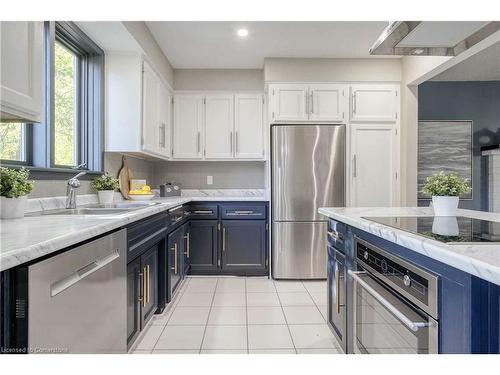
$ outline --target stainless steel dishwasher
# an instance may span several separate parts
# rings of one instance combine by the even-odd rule
[[[32,353],[126,353],[127,348],[126,335],[127,316],[126,311],[126,230],[120,230],[39,262],[23,267],[19,267],[14,271],[10,282],[12,293],[10,317],[13,329],[9,333],[11,346],[21,352]]]

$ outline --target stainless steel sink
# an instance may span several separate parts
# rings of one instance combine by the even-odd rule
[[[131,203],[127,202],[118,202],[116,203],[103,205],[99,204],[84,206],[73,209],[64,209],[50,210],[31,213],[25,216],[55,215],[117,215],[124,214],[128,212],[153,206],[158,204],[161,202],[135,202]]]

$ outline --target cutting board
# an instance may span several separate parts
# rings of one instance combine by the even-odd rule
[[[129,167],[125,156],[122,156],[122,166],[118,174],[119,185],[120,191],[124,199],[130,199],[129,195],[128,194],[130,190],[130,181],[133,177],[133,175],[132,171]]]

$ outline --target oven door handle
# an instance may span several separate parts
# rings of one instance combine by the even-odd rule
[[[407,317],[399,310],[374,289],[359,276],[362,275],[367,275],[368,273],[364,271],[355,271],[349,270],[348,273],[351,277],[365,289],[380,303],[386,308],[411,330],[416,332],[421,328],[429,327],[432,324],[425,322],[414,322]]]

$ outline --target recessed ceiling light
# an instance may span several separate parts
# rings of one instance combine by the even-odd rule
[[[425,50],[421,48],[418,48],[414,49],[411,53],[414,55],[422,55],[425,51]]]
[[[237,35],[241,37],[246,37],[248,34],[248,30],[243,28],[237,30]]]

